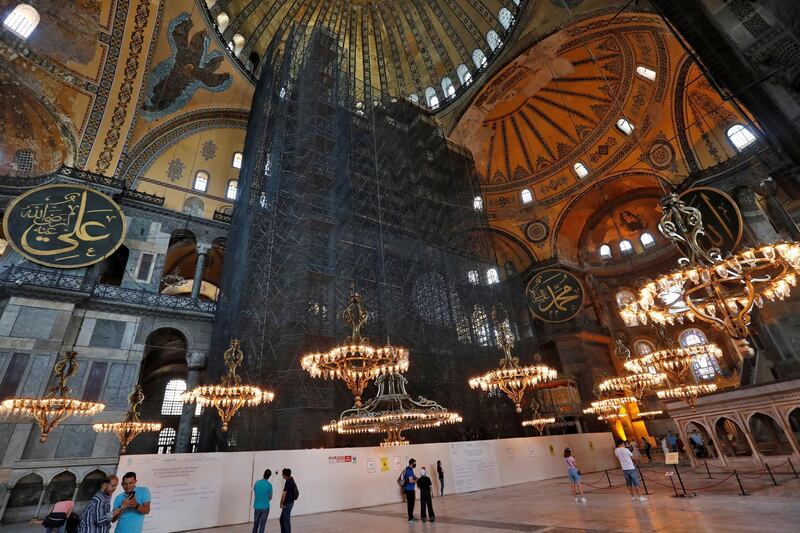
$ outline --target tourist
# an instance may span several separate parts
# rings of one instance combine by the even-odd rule
[[[652,457],[651,452],[652,446],[648,439],[646,437],[642,437],[642,442],[645,453],[648,459],[648,463],[652,463]]]
[[[667,436],[668,446],[669,444],[669,451],[674,452],[678,451],[677,448],[677,436],[675,435],[670,431]]]
[[[118,483],[118,478],[115,476],[110,476],[102,481],[100,488],[83,511],[82,518],[78,529],[79,533],[109,533],[111,528],[112,521],[117,519],[124,509],[130,505],[130,501],[126,499],[123,501],[120,508],[111,511],[111,496],[116,490]]]
[[[408,519],[409,524],[410,523],[415,521],[413,514],[415,505],[415,497],[416,479],[414,471],[416,467],[416,462],[414,458],[410,459],[406,468],[403,474],[404,485],[403,486],[406,499]]]
[[[263,478],[256,481],[253,488],[254,496],[253,506],[254,510],[254,521],[252,533],[263,533],[267,522],[270,509],[270,504],[273,494],[273,489],[272,485],[268,480],[271,476],[271,469],[266,469],[263,474]]]
[[[571,489],[575,502],[587,502],[587,500],[584,496],[580,478],[580,473],[577,467],[576,460],[570,448],[566,448],[564,451],[564,461],[567,466],[567,471]]]
[[[291,514],[294,503],[299,498],[299,492],[295,481],[291,475],[291,469],[285,467],[282,471],[282,476],[285,481],[280,503],[281,511],[279,522],[281,533],[291,533]]]
[[[620,464],[625,480],[626,485],[628,488],[633,501],[647,501],[646,497],[641,495],[639,491],[639,479],[633,459],[633,454],[625,445],[624,441],[618,441],[617,446],[615,450],[615,454]]]
[[[666,437],[662,434],[660,437],[662,450],[666,461],[666,456],[669,451],[668,441]]]
[[[422,467],[420,473],[420,475],[416,483],[420,490],[421,518],[423,522],[427,522],[427,516],[430,515],[430,522],[435,522],[435,516],[432,504],[432,492],[431,494],[432,483],[431,479],[427,476],[426,468]]]
[[[444,494],[444,473],[441,461],[437,459],[437,472],[440,485],[440,495],[443,496]]]
[[[635,440],[630,440],[627,447],[631,452],[633,456],[634,461],[638,464],[641,460],[641,453],[639,449]]]
[[[678,437],[676,440],[676,450],[678,451],[680,460],[683,460],[686,455],[685,448],[685,446],[682,440]]]
[[[67,522],[73,511],[74,503],[70,500],[65,500],[57,502],[53,505],[41,524],[45,529],[45,533],[64,533]]]
[[[115,533],[142,533],[144,522],[144,516],[150,512],[151,504],[151,496],[148,488],[141,486],[137,486],[137,480],[135,472],[127,472],[122,479],[122,487],[124,492],[115,498],[113,508],[122,510],[118,518]],[[128,505],[124,508],[122,508],[123,501],[127,501]]]

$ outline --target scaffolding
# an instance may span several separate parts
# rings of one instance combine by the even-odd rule
[[[329,348],[350,333],[339,317],[354,286],[371,312],[363,331],[376,345],[390,341],[411,350],[410,392],[427,396],[464,415],[464,426],[423,432],[414,441],[437,439],[460,440],[474,435],[513,436],[522,434],[514,416],[498,435],[497,402],[487,407],[487,399],[467,388],[468,375],[492,364],[501,354],[495,346],[494,320],[510,319],[518,329],[519,304],[510,301],[511,284],[475,283],[469,272],[484,276],[493,265],[491,243],[475,230],[485,227],[484,215],[472,207],[478,184],[470,152],[448,141],[438,123],[409,101],[382,99],[366,103],[353,97],[347,59],[336,36],[325,29],[297,27],[284,42],[273,42],[263,63],[249,123],[240,178],[241,197],[236,202],[226,253],[224,279],[212,344],[214,352],[209,363],[210,377],[223,370],[216,356],[232,337],[240,337],[245,355],[244,379],[276,391],[274,405],[244,413],[232,422],[237,450],[280,449],[367,444],[365,437],[324,434],[320,428],[352,405],[352,397],[341,384],[311,379],[299,366],[300,355]],[[201,430],[201,450],[225,449],[225,442],[207,416]],[[364,395],[374,395],[374,385]]]

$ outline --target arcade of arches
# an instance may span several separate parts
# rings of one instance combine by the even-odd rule
[[[378,445],[373,434],[337,434],[316,429],[347,413],[353,398],[344,382],[312,378],[299,362],[302,353],[328,350],[348,335],[339,319],[356,289],[370,310],[362,325],[370,342],[412,345],[408,390],[461,415],[460,424],[415,432],[413,444],[597,434],[651,449],[659,466],[681,441],[681,465],[756,472],[780,463],[800,467],[800,303],[794,285],[800,258],[768,248],[768,263],[786,268],[755,279],[762,293],[707,304],[740,266],[767,244],[800,242],[800,77],[800,9],[789,0],[430,0],[285,0],[0,0],[0,442],[0,529],[43,518],[54,503],[71,499],[81,511],[120,462],[120,441],[92,426],[130,418],[129,394],[142,390],[137,416],[161,426],[134,439],[128,455],[340,448]],[[242,338],[245,360],[237,364],[241,380],[277,392],[273,403],[242,409],[223,432],[216,409],[184,402],[188,390],[219,383],[226,371],[223,353],[231,337]],[[7,402],[48,396],[59,357],[74,349],[79,365],[69,376],[72,398],[104,407],[90,417],[69,416],[46,433]],[[500,390],[469,390],[468,379],[491,370],[511,340],[508,364],[547,364],[558,376],[524,395],[520,413]],[[647,282],[705,260],[724,280],[707,286],[701,309],[691,305],[691,274],[647,302]],[[674,193],[703,216],[704,231],[666,224],[668,194]],[[605,390],[601,381],[631,375],[633,367],[647,387]],[[747,306],[745,335],[721,319]],[[618,401],[609,412],[590,405],[601,400]],[[73,188],[58,204],[51,191]],[[619,530],[644,527],[633,518]],[[679,353],[681,364],[658,363]],[[543,419],[541,430],[522,420]],[[661,305],[663,321],[649,311]]]

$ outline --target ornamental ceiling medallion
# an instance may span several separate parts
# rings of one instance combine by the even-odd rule
[[[584,302],[585,294],[581,281],[569,271],[561,269],[546,269],[535,274],[527,286],[526,293],[529,308],[534,317],[546,322],[555,323],[565,322],[574,318],[582,308]]]
[[[122,245],[126,234],[127,224],[122,210],[109,196],[88,187],[69,184],[57,184],[39,187],[22,194],[10,203],[3,220],[4,235],[14,250],[28,260],[46,266],[63,269],[78,268],[96,264],[112,254]]]

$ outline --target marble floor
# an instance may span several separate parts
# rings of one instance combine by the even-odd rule
[[[715,487],[704,489],[720,481],[721,476],[710,480],[700,473],[683,475],[687,487],[705,488],[692,498],[672,498],[669,482],[659,467],[644,474],[653,481],[647,485],[652,494],[647,502],[632,502],[624,487],[609,489],[602,473],[583,476],[590,481],[598,480],[596,488],[586,487],[587,503],[576,504],[572,499],[565,479],[550,480],[466,494],[445,496],[434,500],[436,523],[407,522],[403,503],[347,511],[295,517],[292,521],[293,531],[300,533],[346,532],[367,533],[388,533],[425,532],[436,533],[549,532],[553,533],[604,532],[667,532],[672,533],[796,531],[800,513],[800,479],[782,478],[777,487],[771,486],[768,479],[742,479],[749,496],[740,496],[734,478]],[[201,531],[205,533],[248,533],[252,526],[242,525]],[[269,520],[267,533],[280,531],[277,520]],[[610,475],[613,485],[622,481],[618,471]]]

